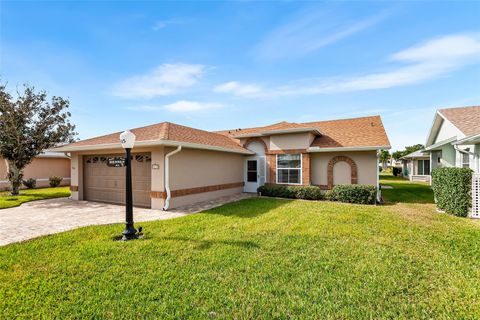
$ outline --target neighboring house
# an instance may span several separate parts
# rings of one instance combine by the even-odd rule
[[[402,175],[407,178],[411,181],[421,181],[430,182],[430,155],[429,153],[418,150],[407,155],[401,158],[402,164]]]
[[[327,190],[338,184],[369,184],[378,186],[378,150],[390,148],[390,144],[379,116],[351,119],[302,123],[283,122],[262,127],[209,132],[166,122],[130,130],[136,135],[132,166],[133,175],[134,205],[159,209],[180,206],[242,192],[256,192],[258,187],[266,183],[296,185],[317,185]],[[125,193],[125,169],[106,166],[108,157],[123,156],[124,152],[120,145],[119,132],[77,142],[55,149],[71,153],[72,165],[72,195],[73,199],[118,203],[124,203]]]
[[[58,176],[63,178],[61,185],[65,186],[70,184],[70,158],[63,153],[55,152],[44,152],[35,158],[23,171],[24,175],[23,179],[26,180],[30,178],[36,179],[36,187],[49,187],[49,178],[52,176]],[[6,160],[0,157],[0,190],[6,190],[10,188],[10,184],[8,180],[8,164]]]
[[[436,112],[431,130],[428,136],[425,151],[430,153],[431,168],[442,167],[460,167],[472,169],[474,173],[472,179],[472,202],[471,217],[480,218],[480,106],[441,109]]]
[[[480,173],[480,164],[479,160],[480,154],[480,106],[474,106],[472,107],[466,107],[441,109],[436,112],[432,126],[428,136],[424,152],[428,152],[430,156],[431,169],[438,167],[462,167],[471,168],[475,173]]]

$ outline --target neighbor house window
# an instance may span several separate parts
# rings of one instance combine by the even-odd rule
[[[301,184],[301,171],[302,165],[301,154],[282,154],[277,156],[277,183],[282,184]]]
[[[429,175],[430,173],[430,160],[418,160],[418,164],[417,173],[419,175]]]
[[[462,153],[462,167],[465,168],[469,168],[470,166],[469,162],[470,158],[469,154],[467,153]]]

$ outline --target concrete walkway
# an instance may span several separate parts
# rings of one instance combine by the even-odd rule
[[[2,229],[0,236],[0,246],[22,241],[49,234],[57,233],[85,226],[125,222],[124,206],[86,201],[75,201],[68,198],[60,198],[58,199],[43,200],[26,203],[18,207],[0,210],[0,225]],[[249,194],[239,194],[199,203],[169,211],[134,208],[134,218],[136,222],[171,219],[198,212],[222,205],[226,203],[235,201],[254,196]]]

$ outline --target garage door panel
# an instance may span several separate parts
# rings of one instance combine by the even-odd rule
[[[84,199],[92,201],[105,202],[123,204],[125,203],[125,167],[118,168],[108,167],[106,163],[109,157],[117,157],[120,155],[97,155],[93,156],[84,156]],[[150,154],[133,154],[132,159],[132,176],[133,202],[135,206],[150,207],[151,205],[150,195],[151,185],[151,159]]]

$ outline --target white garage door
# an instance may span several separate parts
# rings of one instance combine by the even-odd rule
[[[125,167],[120,167],[116,168],[107,166],[107,158],[123,156],[122,155],[100,155],[84,156],[84,200],[122,204],[125,204]],[[132,174],[133,202],[134,206],[147,207],[151,206],[150,196],[151,184],[151,158],[150,154],[132,154]]]

